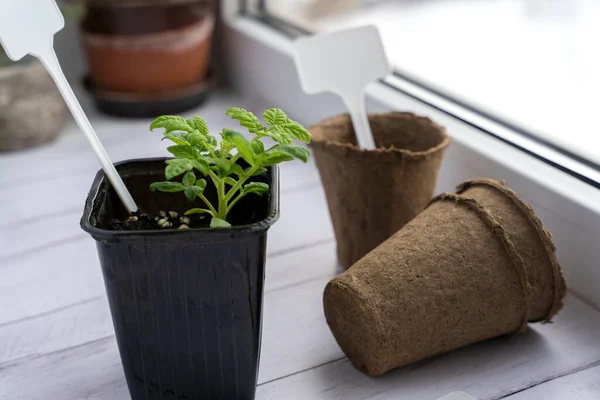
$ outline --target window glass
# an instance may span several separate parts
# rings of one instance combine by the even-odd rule
[[[600,130],[596,119],[600,89],[600,52],[597,47],[600,36],[600,0],[322,0],[268,0],[259,3],[264,12],[311,32],[317,32],[372,23],[379,27],[391,62],[399,73],[464,104],[596,164],[600,164]]]

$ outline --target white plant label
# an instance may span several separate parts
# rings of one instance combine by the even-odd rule
[[[388,75],[391,70],[378,29],[372,25],[357,28],[321,34],[299,39],[295,42],[295,60],[303,90],[310,95],[323,92],[332,92],[341,96],[350,113],[356,134],[359,146],[364,149],[374,149],[375,145],[366,112],[364,92],[367,85]]]
[[[463,392],[453,392],[449,394],[437,400],[475,400],[474,398],[470,396]]]
[[[29,54],[33,55],[39,59],[52,76],[76,121],[89,141],[111,183],[125,206],[131,212],[137,211],[137,207],[134,201],[107,154],[79,103],[63,73],[53,48],[54,35],[64,28],[64,18],[55,0],[0,0],[0,40],[6,53],[11,60],[17,61]]]
[[[16,62],[25,56],[45,49],[53,40],[54,35],[64,28],[64,18],[55,0],[0,0],[0,40],[8,57]]]

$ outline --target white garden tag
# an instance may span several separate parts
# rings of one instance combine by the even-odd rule
[[[388,75],[391,71],[378,29],[372,25],[352,29],[321,34],[299,39],[295,42],[295,60],[303,90],[310,95],[323,92],[332,92],[340,95],[349,110],[360,149],[375,149],[375,144],[367,117],[364,92],[367,85]]]
[[[453,392],[449,394],[437,400],[475,400],[470,396],[463,392]]]
[[[64,27],[64,19],[55,0],[0,0],[0,42],[9,58],[14,61],[18,61],[26,55],[30,54],[38,58],[52,76],[79,126],[83,131],[100,161],[101,165],[124,205],[131,212],[137,211],[137,207],[133,199],[108,156],[79,103],[63,73],[53,48],[53,36]]]

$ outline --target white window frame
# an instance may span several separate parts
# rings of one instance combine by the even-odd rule
[[[367,91],[369,112],[392,110],[411,111],[428,117],[446,127],[454,141],[448,150],[439,178],[437,191],[452,191],[455,185],[466,179],[484,176],[504,180],[534,207],[539,216],[554,236],[558,250],[557,254],[566,275],[570,290],[600,310],[600,190],[594,181],[600,182],[600,173],[594,169],[555,151],[485,117],[400,78],[393,76],[382,82],[371,85]],[[310,124],[329,116],[345,112],[343,105],[339,99],[332,95],[307,96],[301,90],[291,52],[292,38],[258,20],[241,15],[239,0],[223,0],[222,5],[224,24],[225,63],[230,85],[249,96],[260,96],[273,105],[283,108],[302,122]],[[552,159],[554,166],[539,159],[540,158]],[[585,178],[578,178],[564,171],[570,171]],[[529,149],[530,154],[517,147]]]

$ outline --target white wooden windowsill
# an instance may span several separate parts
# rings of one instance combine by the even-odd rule
[[[552,233],[558,248],[557,255],[564,268],[570,289],[600,309],[600,246],[600,190],[593,186],[492,136],[490,132],[508,142],[512,142],[593,180],[598,178],[598,172],[537,143],[509,129],[433,94],[397,77],[389,77],[382,83],[370,85],[367,89],[367,105],[369,112],[406,111],[429,117],[446,128],[453,140],[446,153],[438,181],[437,192],[452,191],[458,183],[468,179],[487,177],[505,181],[523,198],[531,204]],[[264,22],[238,13],[238,0],[225,0],[224,5],[226,64],[230,80],[236,91],[251,96],[259,95],[265,98],[268,105],[284,108],[307,126],[324,118],[344,112],[345,108],[338,97],[330,94],[309,96],[302,92],[292,57],[292,39],[277,28]]]
[[[552,400],[600,398],[600,338],[600,312],[571,294],[554,324],[536,325],[525,335],[495,339],[397,370],[377,379],[370,378],[356,371],[338,348],[324,320],[321,301],[323,288],[330,277],[339,272],[335,256],[335,243],[324,196],[314,164],[289,163],[282,168],[282,216],[269,235],[262,355],[257,399],[290,399],[404,399],[433,400],[455,390],[463,390],[478,399],[537,399]],[[3,210],[0,225],[0,398],[13,400],[60,399],[118,400],[129,398],[118,353],[94,242],[78,227],[84,200],[98,166],[84,138],[73,125],[56,143],[24,152],[0,155],[0,204]],[[113,160],[166,155],[163,145],[155,133],[148,132],[148,121],[114,119],[94,114],[93,123]],[[239,105],[258,113],[267,106],[263,99],[218,91],[208,103],[194,112],[205,117],[213,130],[234,125],[223,113],[228,106]]]

